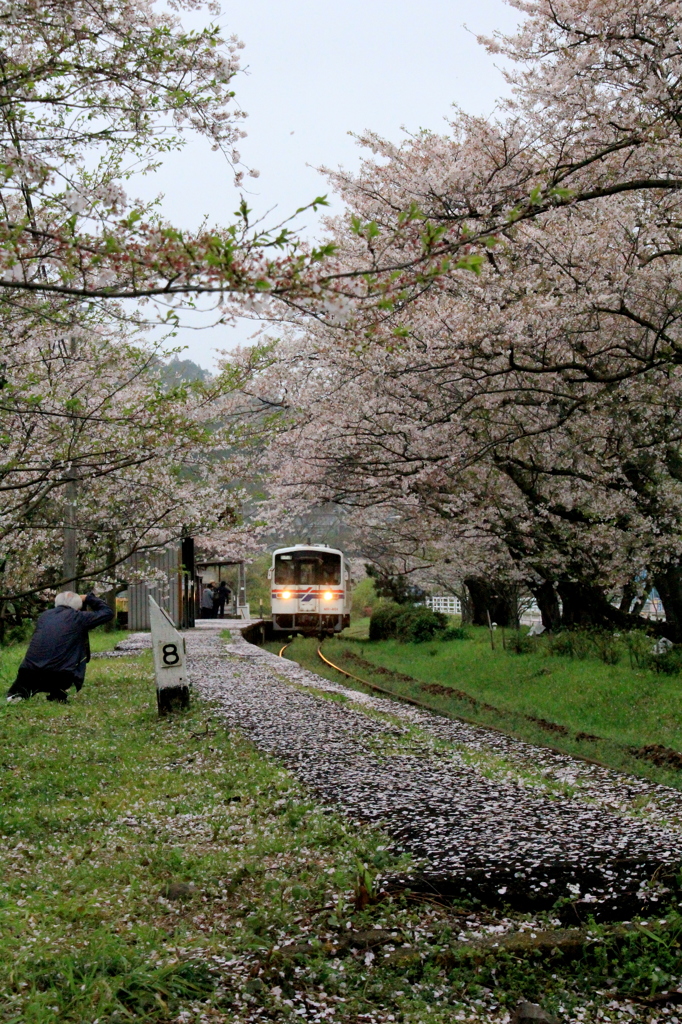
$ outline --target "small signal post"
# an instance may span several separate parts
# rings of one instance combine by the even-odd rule
[[[186,667],[186,658],[185,641],[165,612],[150,595],[149,599],[150,621],[155,671],[158,710],[161,717],[176,707],[189,708],[189,680]]]

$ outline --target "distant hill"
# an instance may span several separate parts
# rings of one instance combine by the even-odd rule
[[[186,382],[199,381],[207,381],[211,376],[210,372],[191,360],[174,357],[166,363],[160,365],[161,376],[164,381],[170,387]]]

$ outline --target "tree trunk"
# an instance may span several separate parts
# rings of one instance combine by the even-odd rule
[[[663,634],[676,644],[682,642],[682,566],[672,565],[654,575],[653,579],[654,585],[660,597],[665,613],[666,621],[663,625]]]
[[[488,626],[488,612],[491,622],[495,622],[499,626],[512,627],[517,620],[517,613],[515,607],[516,590],[494,582],[485,578],[476,576],[465,577],[464,582],[470,594],[473,611],[471,620],[472,624]]]
[[[648,594],[646,590],[638,595],[638,589],[633,581],[624,586],[623,591],[619,605],[620,610],[627,613],[632,616],[639,617],[646,602]]]
[[[601,590],[593,585],[570,581],[563,581],[558,584],[558,590],[562,604],[562,626],[569,628],[577,628],[595,626],[613,625],[613,621],[604,606],[608,604]]]
[[[620,610],[624,612],[629,613],[634,600],[637,595],[635,584],[631,582],[624,586],[619,605]]]
[[[460,598],[461,610],[461,621],[462,625],[471,625],[474,621],[474,606],[468,589],[465,585],[462,589]]]
[[[553,632],[559,629],[561,625],[561,611],[557,594],[557,591],[552,582],[546,580],[536,586],[531,586],[530,589],[541,613],[542,623],[547,631]]]
[[[637,626],[636,618],[621,610],[609,602],[602,589],[594,584],[571,581],[565,581],[558,584],[558,590],[562,605],[562,627],[572,628],[599,627],[610,629],[631,629]]]

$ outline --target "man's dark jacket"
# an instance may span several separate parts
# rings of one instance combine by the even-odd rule
[[[20,668],[32,671],[68,672],[82,682],[90,655],[88,636],[89,630],[112,619],[114,613],[103,600],[90,593],[85,600],[85,610],[77,611],[67,606],[61,606],[47,610],[39,616],[25,657]]]

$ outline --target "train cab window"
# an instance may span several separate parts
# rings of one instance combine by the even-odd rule
[[[306,586],[323,585],[339,585],[341,581],[341,557],[337,554],[318,551],[303,550],[285,554],[279,554],[275,556],[275,564],[274,583],[280,585],[298,584]]]
[[[296,572],[295,564],[291,555],[277,555],[275,558],[275,576],[274,581],[276,584],[289,585],[297,582],[295,578]]]
[[[297,582],[303,585],[313,585],[317,583],[317,559],[301,559],[297,561],[298,569],[298,578]]]

